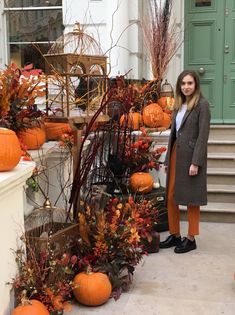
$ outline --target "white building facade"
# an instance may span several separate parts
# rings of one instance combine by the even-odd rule
[[[109,76],[115,76],[119,74],[125,74],[128,79],[152,79],[149,60],[142,34],[141,24],[141,20],[146,11],[147,0],[49,0],[10,0],[6,1],[0,0],[0,34],[1,38],[0,47],[0,67],[1,69],[11,62],[15,62],[19,67],[23,67],[27,63],[33,62],[35,67],[43,67],[39,57],[39,52],[46,53],[52,43],[64,32],[66,33],[72,31],[75,22],[80,22],[86,32],[93,36],[97,40],[106,56],[108,56],[108,72]],[[177,52],[169,65],[166,77],[171,84],[174,85],[177,77],[183,68],[183,46],[181,46]],[[173,18],[177,24],[179,33],[183,28],[183,1],[175,0],[173,8]]]

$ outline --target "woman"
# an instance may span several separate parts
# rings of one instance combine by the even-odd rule
[[[173,113],[172,123],[165,163],[167,169],[166,192],[166,197],[168,212],[168,217],[170,236],[164,241],[160,243],[160,248],[167,248],[175,246],[174,253],[184,253],[196,249],[195,235],[199,234],[200,205],[207,205],[207,176],[206,172],[207,168],[207,144],[209,135],[210,123],[210,111],[208,102],[203,97],[200,90],[200,83],[197,75],[194,71],[186,70],[179,75],[176,86],[175,105],[175,109]],[[180,230],[180,214],[179,205],[186,205],[188,217],[188,234],[186,238],[181,239]]]

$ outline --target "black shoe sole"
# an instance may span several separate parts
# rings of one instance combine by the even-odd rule
[[[189,248],[185,248],[179,249],[175,248],[174,251],[176,254],[186,253],[190,251],[194,250],[198,247],[194,246],[196,247]]]

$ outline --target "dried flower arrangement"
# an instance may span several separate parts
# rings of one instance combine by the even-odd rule
[[[112,297],[117,300],[123,291],[127,291],[130,287],[135,268],[142,258],[145,253],[144,240],[151,242],[153,227],[158,223],[158,209],[149,201],[143,198],[135,201],[131,196],[125,200],[121,198],[113,197],[109,199],[104,209],[99,209],[89,206],[86,202],[81,202],[81,210],[78,215],[79,226],[79,230],[75,241],[68,238],[62,252],[58,253],[53,242],[50,233],[46,248],[39,250],[33,245],[32,240],[26,232],[22,238],[24,246],[14,252],[17,265],[18,265],[18,275],[9,282],[15,290],[17,302],[19,302],[24,299],[36,299],[43,303],[50,312],[60,312],[64,310],[68,310],[71,306],[73,283],[74,276],[83,270],[89,269],[95,272],[99,271],[107,274],[112,284]]]
[[[175,53],[176,53],[182,42],[179,32],[177,32],[176,25],[171,19],[171,14],[172,10],[173,0],[159,0],[161,1],[153,0],[148,0],[148,14],[143,18],[142,23],[143,34],[148,52],[151,64],[154,80],[162,81],[166,72],[168,65]]]
[[[123,291],[129,290],[135,268],[142,258],[145,251],[143,245],[143,240],[151,241],[153,226],[158,222],[158,210],[151,202],[144,199],[136,201],[130,196],[127,200],[116,197],[111,197],[104,209],[96,209],[85,203],[82,204],[82,209],[79,213],[79,230],[83,261],[87,263],[93,270],[107,273],[111,281],[113,289],[112,295],[116,300]]]
[[[14,252],[15,258],[18,268],[18,275],[9,283],[15,290],[16,302],[20,303],[22,299],[35,299],[42,302],[50,312],[59,312],[65,310],[69,310],[71,306],[68,300],[71,300],[72,292],[72,281],[74,274],[78,271],[77,257],[72,255],[65,251],[60,257],[54,255],[54,250],[49,241],[46,249],[38,254],[30,244],[26,235],[22,238],[25,245],[21,247]]]
[[[21,76],[21,71],[15,64],[11,64],[4,70],[0,72],[0,125],[7,128],[11,129],[17,132],[23,129],[28,128],[34,126],[39,126],[40,122],[38,118],[44,115],[43,111],[38,110],[35,104],[35,99],[45,95],[45,87],[44,80],[42,76],[34,77],[27,77]]]
[[[123,162],[125,166],[129,169],[130,173],[138,172],[142,171],[146,171],[154,169],[158,170],[161,164],[159,161],[162,153],[166,151],[166,147],[164,146],[160,147],[156,147],[154,142],[151,138],[148,131],[147,132],[144,128],[140,128],[141,133],[128,138],[128,139],[125,143],[126,148],[125,149],[124,161]]]

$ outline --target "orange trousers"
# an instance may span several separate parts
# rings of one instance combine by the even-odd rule
[[[169,169],[169,180],[168,185],[167,202],[168,216],[169,228],[170,234],[180,234],[180,212],[179,207],[180,206],[175,203],[174,193],[175,183],[175,176],[176,154],[176,145],[174,142],[173,148],[171,154]],[[187,206],[188,226],[188,235],[194,236],[199,234],[199,228],[200,210],[200,206],[195,206],[189,205]]]

